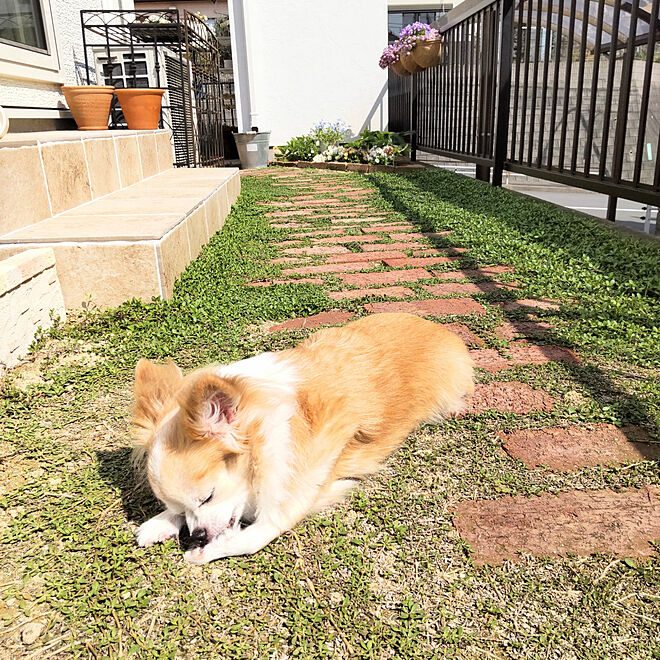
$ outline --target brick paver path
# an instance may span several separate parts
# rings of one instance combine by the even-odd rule
[[[452,231],[421,232],[413,222],[397,219],[376,203],[376,190],[360,189],[352,178],[339,173],[319,170],[268,170],[249,173],[255,176],[270,176],[277,198],[262,204],[271,225],[288,230],[289,239],[277,244],[281,252],[274,261],[282,264],[281,275],[267,282],[251,282],[252,287],[299,283],[323,285],[337,309],[272,325],[270,332],[310,329],[345,323],[361,314],[403,311],[430,317],[461,337],[468,345],[479,373],[498,373],[498,381],[479,383],[460,416],[463,420],[495,413],[521,416],[521,429],[498,435],[503,449],[513,458],[521,460],[528,469],[574,470],[600,464],[618,464],[660,456],[660,445],[649,443],[646,434],[634,427],[619,429],[607,424],[561,428],[526,428],[525,414],[548,415],[557,403],[549,392],[500,376],[521,365],[540,365],[555,361],[576,366],[581,360],[572,350],[551,344],[552,325],[535,316],[539,311],[560,309],[560,301],[531,299],[519,294],[514,272],[508,264],[481,264],[476,268],[468,250],[452,241]],[[627,556],[649,556],[652,552],[651,541],[660,538],[660,489],[653,487],[643,489],[572,491],[532,498],[506,496],[493,500],[466,500],[455,506],[455,528],[470,544],[477,565],[518,558],[522,552],[542,556],[604,552]],[[487,347],[477,321],[495,310],[506,317],[511,311],[516,315],[500,324],[493,334],[503,346]]]

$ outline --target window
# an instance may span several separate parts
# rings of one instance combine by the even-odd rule
[[[51,6],[51,0],[0,0],[0,76],[58,83],[64,83],[60,71]]]
[[[446,7],[442,6],[439,9],[431,11],[392,11],[388,12],[388,40],[391,42],[396,40],[403,27],[414,22],[420,22],[432,24],[451,9],[452,5],[447,5]]]
[[[47,44],[42,11],[39,0],[0,0],[0,41],[7,43],[14,44],[41,51],[47,52]]]

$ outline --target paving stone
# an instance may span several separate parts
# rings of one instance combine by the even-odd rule
[[[453,233],[452,230],[442,230],[444,231],[434,232],[422,232],[422,235],[429,238],[441,238]]]
[[[317,236],[336,235],[344,235],[344,229],[330,228],[311,231],[307,231],[295,234],[294,237],[299,238],[304,238]]]
[[[620,465],[629,461],[654,460],[660,459],[660,443],[650,443],[650,438],[643,428],[632,426],[619,428],[610,424],[599,424],[591,426],[578,426],[563,428],[526,429],[507,434],[503,433],[499,435],[508,454],[523,461],[527,467],[534,468],[542,465],[557,470],[573,470],[583,467],[602,465]]]
[[[523,383],[514,381],[510,382],[494,382],[486,384],[476,384],[474,393],[466,402],[467,406],[462,415],[480,414],[488,410],[496,410],[518,414],[525,414],[535,411],[543,411],[548,412],[552,410],[555,400],[548,394],[541,390],[536,390]]]
[[[414,229],[413,225],[406,223],[401,223],[399,224],[393,224],[373,225],[369,227],[363,227],[362,230],[364,233],[379,232],[397,231],[398,230],[410,229],[410,230]]]
[[[608,553],[622,557],[651,557],[656,553],[651,543],[660,538],[660,486],[629,488],[617,493],[611,490],[569,491],[558,495],[548,494],[530,498],[520,495],[492,500],[474,500],[461,502],[457,505],[454,525],[458,532],[471,545],[473,562],[478,565],[501,563],[504,559],[517,560],[522,552],[536,556],[564,556],[568,554],[589,555],[595,553]]]
[[[503,310],[504,311],[512,311],[529,308],[547,310],[556,310],[560,309],[560,305],[556,300],[534,299],[523,299],[525,300],[511,301],[506,301],[499,303]]]
[[[299,263],[309,261],[309,260],[299,256],[297,257],[281,257],[270,260],[270,263],[275,264],[282,264]]]
[[[427,291],[434,295],[452,295],[456,294],[467,295],[490,293],[496,291],[514,288],[513,285],[508,285],[490,281],[486,281],[479,283],[471,283],[473,282],[460,283],[446,282],[441,284],[429,285],[423,286]]]
[[[392,240],[397,241],[403,241],[414,240],[419,239],[420,240],[424,237],[419,233],[403,233],[398,232],[394,233],[390,233],[389,235]]]
[[[413,291],[406,287],[400,286],[390,286],[390,287],[359,289],[355,289],[343,291],[329,292],[328,296],[334,300],[355,299],[373,296],[396,297],[410,297],[415,295]]]
[[[267,281],[257,282],[250,282],[248,285],[252,287],[267,287],[272,285],[285,284],[309,284],[320,285],[324,284],[324,280],[320,278],[315,278],[311,277],[309,278],[287,279],[275,279]]]
[[[439,316],[454,315],[462,315],[475,314],[482,315],[487,312],[479,303],[471,299],[442,299],[438,300],[423,300],[400,302],[390,302],[374,303],[365,305],[365,309],[370,312],[378,313],[395,312],[405,312],[414,314]]]
[[[271,326],[268,331],[273,332],[283,330],[292,330],[304,328],[311,329],[326,325],[334,325],[346,322],[356,315],[352,312],[323,312],[321,313],[307,317],[301,317]]]
[[[362,249],[366,251],[389,250],[404,250],[419,247],[419,243],[401,242],[395,242],[393,243],[373,243],[369,245],[363,245]]]
[[[304,210],[290,210],[287,211],[268,212],[265,214],[267,218],[287,218],[304,215],[308,215],[308,212]]]
[[[482,349],[469,351],[476,367],[480,368],[492,373],[515,366],[508,360],[500,355],[496,349]]]
[[[330,246],[320,246],[292,248],[288,248],[284,250],[285,254],[294,255],[318,256],[352,254],[347,248],[338,245],[336,246],[328,245]]]
[[[580,362],[579,358],[572,350],[562,347],[550,345],[530,345],[525,342],[514,342],[509,344],[508,351],[513,362],[520,364],[542,364],[554,361],[559,361],[572,364],[576,364]]]
[[[413,269],[411,270],[404,270],[380,272],[339,275],[340,279],[346,284],[350,285],[367,287],[375,285],[385,285],[403,282],[411,282],[430,278],[431,274],[422,269]]]
[[[327,244],[350,243],[367,243],[380,241],[380,237],[373,235],[344,235],[340,236],[317,239],[312,240],[316,244]]]
[[[410,266],[415,267],[425,267],[440,264],[449,263],[455,260],[451,257],[445,256],[433,256],[435,257],[412,258],[407,257],[395,259],[388,259],[384,260],[387,265],[394,268]]]
[[[378,262],[348,262],[350,263],[332,264],[326,264],[307,266],[282,270],[282,275],[307,275],[329,273],[348,273],[356,271],[365,270],[379,265]]]
[[[461,323],[455,322],[453,323],[441,324],[443,328],[447,329],[457,335],[469,346],[483,346],[484,342],[481,338],[474,334],[468,327]]]
[[[468,269],[452,271],[439,271],[434,273],[435,276],[440,279],[480,279],[486,277],[492,277],[504,273],[512,272],[511,268],[504,266],[498,266],[494,267],[485,267],[474,269]]]
[[[536,337],[543,336],[552,330],[553,326],[549,323],[541,321],[516,321],[506,322],[498,327],[495,331],[498,336],[504,339],[510,340],[520,336],[527,337]]]
[[[334,216],[329,219],[332,224],[345,224],[354,222],[358,222],[362,223],[367,222],[376,222],[384,220],[386,218],[374,216],[364,217],[357,214],[341,214],[345,217]]]
[[[330,257],[327,262],[334,263],[365,261],[383,260],[387,258],[405,256],[404,252],[396,251],[386,251],[382,252],[376,252],[350,253]]]

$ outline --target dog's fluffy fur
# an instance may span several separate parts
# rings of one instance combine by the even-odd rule
[[[463,396],[473,391],[473,366],[463,341],[435,323],[407,314],[382,314],[368,317],[342,327],[319,331],[293,349],[261,355],[226,366],[210,366],[183,376],[175,364],[157,365],[141,359],[136,368],[135,396],[136,400],[135,426],[139,431],[138,453],[143,453],[150,487],[167,510],[143,524],[138,531],[138,544],[148,545],[177,536],[185,521],[190,531],[205,535],[206,545],[186,551],[185,558],[192,563],[205,563],[220,557],[254,553],[302,519],[309,512],[340,499],[359,477],[375,471],[421,421],[433,421],[461,410]],[[239,524],[242,518],[254,521],[245,528]]]

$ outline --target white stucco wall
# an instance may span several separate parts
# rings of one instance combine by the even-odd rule
[[[229,0],[229,7],[232,30],[232,46],[240,131],[247,131],[252,126],[271,131],[271,145],[281,145],[293,136],[306,133],[316,121],[343,119],[356,134],[363,128],[381,129],[387,126],[387,72],[378,68],[378,60],[387,42],[387,0]]]
[[[80,10],[132,8],[132,0],[51,0],[56,43],[60,69],[57,82],[43,82],[33,79],[25,79],[4,76],[2,66],[0,62],[0,106],[21,106],[27,108],[39,108],[28,112],[19,110],[7,109],[8,116],[53,117],[52,111],[65,109],[66,105],[60,90],[60,84],[84,84],[84,57],[82,45],[82,32],[80,16]]]

